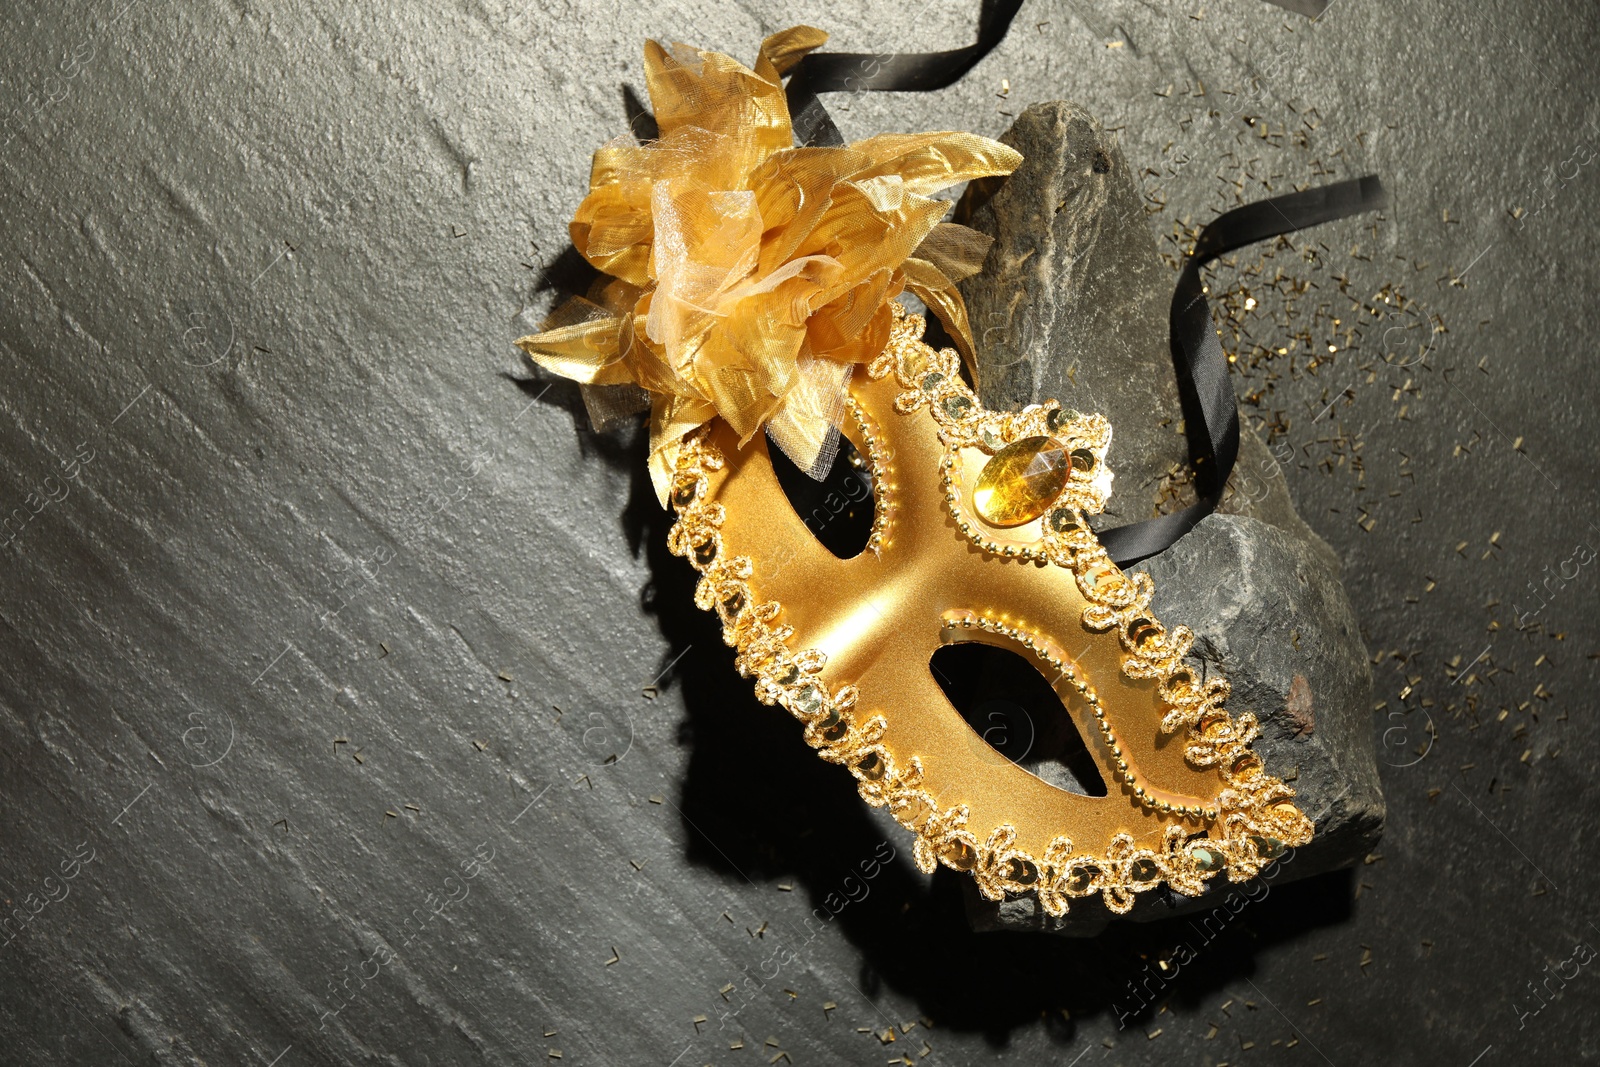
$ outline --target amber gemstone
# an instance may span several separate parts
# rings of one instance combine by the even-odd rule
[[[1035,436],[1019,440],[997,452],[982,468],[973,497],[973,504],[980,517],[993,526],[1012,527],[1032,521],[1047,511],[1066,486],[1072,468],[1069,457],[1062,445],[1049,437]]]

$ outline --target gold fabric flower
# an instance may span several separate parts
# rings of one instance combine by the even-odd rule
[[[557,311],[540,332],[517,342],[538,364],[590,387],[636,384],[651,397],[650,471],[663,503],[683,435],[721,415],[745,441],[764,427],[799,467],[820,478],[831,462],[852,367],[876,357],[889,338],[892,300],[908,287],[940,317],[965,356],[971,357],[971,334],[955,282],[979,269],[988,242],[972,231],[940,221],[949,204],[930,195],[960,181],[1011,173],[1022,159],[1013,149],[970,133],[885,134],[840,147],[795,147],[781,77],[795,62],[827,39],[823,31],[798,26],[765,39],[753,70],[722,54],[647,43],[645,77],[661,136],[645,146],[620,139],[595,152],[589,193],[570,225],[572,244],[611,280]]]

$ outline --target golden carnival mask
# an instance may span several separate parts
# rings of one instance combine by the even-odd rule
[[[940,221],[948,204],[930,194],[960,181],[1009,173],[1021,159],[1012,149],[972,134],[885,135],[844,147],[794,147],[781,77],[826,36],[802,26],[767,39],[753,71],[719,54],[648,46],[645,73],[662,136],[650,145],[611,145],[596,154],[590,192],[571,227],[575,247],[610,279],[518,343],[542,366],[580,381],[593,411],[645,391],[652,405],[650,463],[657,491],[676,514],[668,545],[700,572],[695,603],[720,615],[725,638],[762,703],[780,705],[802,722],[807,743],[855,777],[861,797],[914,832],[916,865],[970,872],[987,899],[1033,891],[1048,914],[1063,915],[1071,899],[1099,894],[1114,913],[1162,883],[1192,897],[1220,872],[1239,882],[1312,835],[1312,824],[1252,751],[1256,717],[1226,712],[1227,682],[1202,678],[1185,662],[1194,636],[1151,615],[1152,579],[1121,571],[1087,525],[1111,492],[1108,422],[1049,403],[1010,413],[985,410],[960,373],[974,349],[955,282],[981,265],[985,238]],[[1110,790],[1102,797],[1074,794],[1000,759],[944,696],[929,663],[940,647],[969,641],[1004,647],[1029,658],[1051,683]],[[828,470],[841,432],[871,467],[875,515],[865,551],[842,560],[818,542],[788,502],[771,463],[769,437],[815,478]],[[908,288],[936,313],[958,347],[936,351],[922,340],[923,321],[895,301]]]

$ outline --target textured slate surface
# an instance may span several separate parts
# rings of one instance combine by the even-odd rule
[[[694,613],[631,444],[574,432],[576,394],[525,378],[509,340],[546,306],[592,147],[623,130],[644,36],[687,39],[749,58],[762,34],[802,20],[830,28],[840,49],[941,48],[971,35],[966,5],[705,4],[410,7],[140,2],[9,5],[0,24],[0,368],[0,485],[9,522],[0,577],[0,883],[12,915],[0,954],[0,1061],[7,1063],[519,1063],[715,1063],[917,1061],[1111,1063],[1583,1062],[1597,1057],[1595,943],[1593,815],[1580,799],[1594,768],[1596,429],[1594,410],[1595,18],[1565,5],[1333,4],[1316,24],[1263,3],[1026,5],[1011,38],[961,85],[939,94],[831,100],[845,133],[965,127],[995,136],[1026,101],[1070,97],[1107,122],[1145,178],[1158,234],[1275,186],[1374,169],[1399,197],[1385,222],[1330,227],[1326,268],[1366,296],[1400,279],[1416,304],[1391,317],[1397,335],[1434,313],[1450,327],[1425,359],[1246,367],[1240,393],[1273,386],[1260,409],[1300,456],[1286,471],[1300,513],[1338,551],[1375,663],[1374,718],[1389,814],[1381,856],[1347,874],[1276,887],[1215,930],[1163,923],[1076,943],[968,934],[955,887],[907,872],[903,844],[739,682],[709,621]],[[1271,131],[1317,122],[1309,148],[1278,151]],[[1263,332],[1286,298],[1260,286]]]

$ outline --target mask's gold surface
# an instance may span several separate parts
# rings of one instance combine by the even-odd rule
[[[781,703],[808,724],[807,739],[826,758],[851,767],[868,802],[885,805],[919,834],[917,862],[928,870],[936,860],[973,873],[987,896],[1035,888],[1047,910],[1059,915],[1069,898],[1101,892],[1112,910],[1126,911],[1134,894],[1164,881],[1193,894],[1225,864],[1234,880],[1249,877],[1286,847],[1309,840],[1311,824],[1289,801],[1293,791],[1265,772],[1248,748],[1256,730],[1253,716],[1230,717],[1221,707],[1226,685],[1198,682],[1180,662],[1191,638],[1182,628],[1169,633],[1147,613],[1149,579],[1124,577],[1083,528],[1078,507],[1096,511],[1109,489],[1104,420],[1036,409],[1011,417],[985,413],[955,375],[955,354],[920,345],[921,321],[896,315],[896,335],[868,381],[854,382],[850,436],[874,466],[877,520],[869,552],[839,561],[814,538],[786,501],[760,436],[739,447],[739,435],[720,422],[680,460],[673,501],[681,516],[671,544],[706,574],[696,601],[720,611],[744,672],[756,675],[762,700]],[[1059,789],[997,755],[948,703],[930,670],[930,658],[942,642],[981,641],[1012,648],[1033,660],[1055,687],[1108,785],[1109,795],[1095,799]],[[988,456],[1047,420],[1072,449],[1074,473],[1060,507],[1024,525],[999,530],[982,524],[967,506]]]

